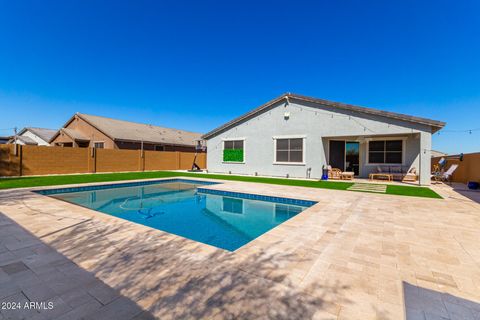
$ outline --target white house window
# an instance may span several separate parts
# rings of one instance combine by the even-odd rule
[[[369,163],[374,164],[401,164],[403,159],[403,140],[376,140],[374,141],[370,141],[368,145],[368,155]]]
[[[303,138],[288,138],[284,139],[278,138],[274,141],[276,141],[276,157],[275,162],[303,163]]]
[[[104,148],[104,142],[94,142],[94,148],[99,148],[97,149]]]
[[[225,142],[224,140],[223,161],[226,162],[244,162],[244,140],[226,140]]]
[[[223,197],[222,205],[223,211],[236,214],[243,214],[243,200],[241,199],[237,199],[225,197]]]
[[[283,204],[275,204],[275,221],[278,222],[283,222],[287,220],[296,215],[302,211],[301,207]]]

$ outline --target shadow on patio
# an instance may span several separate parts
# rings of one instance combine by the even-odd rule
[[[70,256],[68,247],[73,248],[80,247],[84,249],[71,257],[76,261],[91,261],[89,270],[147,309],[158,318],[188,318],[203,319],[215,317],[231,319],[236,318],[248,319],[261,317],[273,319],[310,319],[318,310],[325,309],[336,313],[336,298],[342,287],[337,284],[317,284],[305,291],[314,293],[309,295],[294,289],[285,266],[302,263],[302,258],[294,253],[269,254],[263,251],[253,255],[243,256],[217,249],[205,251],[202,244],[197,244],[185,239],[161,233],[155,231],[121,237],[124,222],[115,227],[97,224],[95,228],[91,228],[95,221],[87,224],[76,226],[53,241],[51,245],[62,248]]]
[[[480,204],[480,190],[470,190],[467,188],[454,188],[453,190],[459,194],[479,204]]]
[[[454,320],[454,319],[475,320],[480,319],[480,303],[457,297],[453,295],[432,290],[413,285],[407,282],[403,282],[404,299],[406,314],[406,320],[434,319],[445,320],[449,319]]]
[[[455,182],[451,184],[440,182],[433,182],[432,185],[440,189],[440,190],[444,190],[448,192],[450,198],[460,201],[467,202],[470,200],[480,205],[480,190],[472,190],[468,188],[466,184],[460,183]]]
[[[90,272],[83,269],[77,265],[6,216],[0,213],[0,302],[20,304],[20,308],[15,310],[4,308],[0,311],[0,317],[7,319],[95,319],[113,317],[120,319],[130,319],[136,317],[146,319],[154,318],[135,303],[107,285]],[[40,308],[30,309],[25,308],[25,304],[30,302],[45,303]],[[52,303],[51,308],[48,303]]]

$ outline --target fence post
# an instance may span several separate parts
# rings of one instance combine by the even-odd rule
[[[176,169],[174,170],[178,170],[180,169],[181,159],[180,160],[181,155],[180,152],[176,151],[175,150],[176,158]]]
[[[96,150],[93,146],[91,149],[92,165],[92,172],[95,173],[96,173],[97,154]]]
[[[19,147],[19,175],[22,176],[23,174],[23,146],[21,145],[15,145]]]
[[[141,149],[139,151],[139,171],[145,171],[145,151]]]

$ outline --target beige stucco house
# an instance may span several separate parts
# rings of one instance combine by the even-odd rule
[[[194,151],[198,142],[201,138],[201,134],[193,132],[138,123],[98,116],[76,113],[65,124],[61,129],[57,131],[50,141],[50,145],[68,147],[91,147],[111,149],[138,149],[164,151]]]

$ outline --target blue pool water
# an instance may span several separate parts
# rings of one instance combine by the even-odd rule
[[[201,187],[213,183],[179,179],[170,180],[141,182],[112,185],[48,190],[38,191],[43,194],[134,222],[227,250],[233,251],[294,216],[316,202],[210,190]]]

